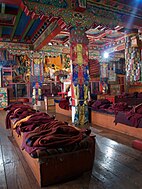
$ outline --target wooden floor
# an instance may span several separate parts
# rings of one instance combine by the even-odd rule
[[[136,150],[131,148],[131,143],[134,138],[105,129],[97,126],[92,126],[92,133],[96,134],[96,155],[93,168],[92,173],[86,173],[80,177],[72,181],[52,186],[46,188],[50,189],[142,189],[142,152]],[[11,135],[10,131],[6,130],[4,121],[5,119],[5,112],[0,110],[0,189],[40,189],[33,175],[21,153],[17,145]],[[70,118],[59,115],[56,115],[58,119],[62,119],[71,122]]]

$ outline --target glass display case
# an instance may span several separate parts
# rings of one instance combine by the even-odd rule
[[[16,100],[21,97],[26,98],[30,98],[30,90],[29,90],[30,88],[30,84],[28,83],[12,83],[8,86],[7,87],[7,88],[9,92],[9,97],[10,101],[15,100]]]
[[[59,91],[60,93],[62,90],[62,84],[59,82],[49,81],[45,83],[43,83],[41,88],[42,90],[42,94],[45,96],[57,96]]]

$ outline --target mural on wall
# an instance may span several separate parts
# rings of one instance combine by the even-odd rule
[[[1,49],[0,52],[0,65],[3,66],[9,66],[17,64],[16,63],[16,56],[15,56],[11,54],[5,49]]]
[[[17,65],[13,66],[14,73],[13,71],[13,82],[29,82],[30,78],[31,67],[30,60],[27,56],[28,55],[19,55],[21,56],[16,56],[16,64]]]

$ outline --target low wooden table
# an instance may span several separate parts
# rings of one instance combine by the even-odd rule
[[[71,117],[72,116],[72,112],[71,109],[67,110],[63,109],[59,107],[59,103],[55,103],[55,105],[56,113],[63,114],[63,115]]]
[[[42,153],[41,150],[38,154],[38,158],[32,158],[26,151],[21,149],[21,148],[23,137],[18,137],[17,133],[12,129],[13,136],[15,139],[22,153],[25,158],[35,177],[37,181],[41,187],[47,186],[58,183],[73,179],[87,171],[91,171],[93,166],[95,151],[95,140],[92,136],[92,141],[89,148],[85,149],[81,149],[77,151],[69,152],[65,153],[61,153],[54,155],[46,155],[48,154],[43,151]],[[13,121],[12,124],[13,126]]]
[[[126,125],[125,124],[117,123],[117,125],[115,125],[114,121],[115,117],[116,116],[105,113],[101,113],[96,111],[91,111],[91,123],[99,126],[105,127],[105,128],[114,130],[124,134],[132,136],[137,138],[142,139],[142,128],[137,128]]]

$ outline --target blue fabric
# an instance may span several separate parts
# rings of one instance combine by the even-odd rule
[[[59,103],[60,101],[61,100],[54,99],[55,104],[56,103]]]

